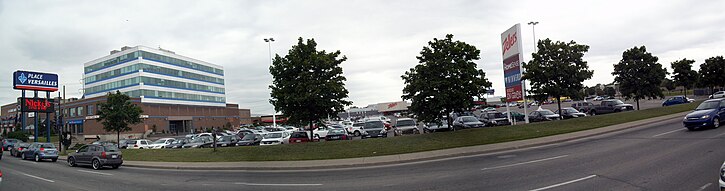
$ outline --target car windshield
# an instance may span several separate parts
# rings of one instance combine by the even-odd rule
[[[507,118],[507,116],[502,113],[489,113],[488,116],[488,118]]]
[[[615,105],[619,105],[624,104],[621,100],[613,100],[613,104]]]
[[[702,103],[694,110],[702,110],[715,109],[719,107],[719,101],[707,101]]]
[[[202,143],[207,141],[207,138],[203,137],[198,137],[200,138],[194,139],[190,142],[192,143]]]
[[[330,134],[345,134],[345,131],[342,129],[334,129],[332,130],[331,130],[327,133]]]
[[[162,144],[166,142],[168,140],[164,139],[160,139],[155,141],[151,144]]]
[[[173,144],[182,144],[188,142],[188,140],[184,139],[182,140],[176,140],[171,143]]]
[[[575,110],[577,109],[571,108],[570,108],[561,109],[567,113],[577,113],[580,111]]]
[[[415,126],[415,122],[412,120],[401,120],[397,121],[397,126]]]
[[[546,115],[554,115],[556,114],[549,110],[541,110],[537,112],[541,113],[539,114]]]
[[[45,143],[43,144],[39,144],[40,146],[40,148],[48,148],[52,149],[56,148],[54,144],[51,144]]]
[[[282,138],[282,133],[268,133],[270,134],[266,134],[264,137],[264,138],[271,139],[278,138]]]
[[[105,145],[103,146],[105,150],[105,151],[110,152],[118,152],[119,150],[119,148],[117,146],[113,145]]]
[[[464,122],[476,122],[479,120],[474,117],[470,116],[465,116],[467,117],[462,117],[461,121],[462,120]]]
[[[296,132],[292,134],[291,137],[292,138],[308,138],[307,133],[305,132]],[[253,140],[253,137],[252,138]]]
[[[227,142],[231,141],[232,137],[230,136],[224,136],[220,137],[216,140],[219,142]]]
[[[255,134],[248,134],[244,136],[242,140],[246,141],[250,140],[254,140],[256,136]]]

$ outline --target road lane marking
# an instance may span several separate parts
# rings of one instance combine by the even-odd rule
[[[553,188],[569,184],[585,180],[596,177],[598,175],[591,175],[586,177],[573,180],[549,186],[536,189],[529,190],[532,191],[539,191]]]
[[[720,133],[722,134],[719,134],[713,137],[714,138],[715,138],[725,135],[725,133]]]
[[[568,157],[568,155],[563,155],[559,156],[553,157],[541,159],[525,162],[518,163],[506,165],[490,167],[481,169],[482,170],[488,170],[502,168],[510,167],[527,164],[535,163],[540,162],[557,159],[561,158]]]
[[[685,129],[676,129],[678,130],[669,131],[664,133],[656,134],[658,135],[654,135],[651,137],[656,137],[672,133],[680,131],[682,131]]]
[[[324,184],[281,184],[263,183],[250,183],[238,182],[233,184],[239,185],[256,186],[321,186]]]
[[[697,190],[698,191],[702,191],[706,189],[707,188],[712,185],[712,183],[708,183],[706,184],[699,188],[701,189]]]
[[[78,170],[76,171],[83,172],[97,174],[111,176],[113,176],[113,174],[98,172],[83,170]]]
[[[24,173],[21,172],[21,174],[25,175],[26,176],[34,178],[45,181],[49,182],[54,183],[55,181],[47,179],[32,175]]]

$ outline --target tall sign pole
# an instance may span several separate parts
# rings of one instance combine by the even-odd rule
[[[26,125],[25,120],[25,112],[32,112],[34,115],[34,141],[38,143],[39,128],[38,124],[39,124],[40,113],[46,113],[46,117],[47,143],[50,139],[50,113],[55,111],[53,101],[50,97],[50,92],[58,91],[58,78],[57,74],[44,73],[28,71],[17,71],[13,73],[13,88],[22,91],[21,99],[19,99],[20,111],[22,118],[22,124],[24,129]],[[25,91],[30,90],[34,91],[34,95],[33,98],[26,98]],[[38,98],[38,91],[46,91],[46,98]]]
[[[521,80],[522,72],[521,64],[523,59],[521,37],[521,29],[520,24],[515,24],[515,25],[503,32],[501,35],[502,52],[504,73],[504,78],[506,90],[506,103],[515,102],[523,100],[524,108],[525,122],[528,123],[528,113],[526,105],[524,82]]]

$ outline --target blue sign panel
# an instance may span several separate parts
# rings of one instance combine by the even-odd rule
[[[58,90],[58,74],[53,74],[36,72],[24,71],[15,71],[13,77],[13,83],[14,89],[23,90],[27,90],[48,91],[53,92]]]

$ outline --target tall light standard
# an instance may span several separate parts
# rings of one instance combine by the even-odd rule
[[[272,57],[271,54],[271,43],[274,42],[274,39],[270,37],[271,38],[265,38],[264,41],[268,43],[269,53],[270,65],[274,64],[273,63]],[[276,109],[273,104],[273,127],[276,128]]]
[[[525,93],[526,89],[526,85],[525,81],[522,81],[522,85],[524,93],[524,112],[526,113],[529,106],[528,101],[527,103]],[[532,21],[528,23],[528,25],[532,25],[532,29],[533,28],[540,22],[536,21]],[[534,32],[534,53],[537,51],[536,48],[537,41],[535,35],[535,29]],[[529,123],[529,118],[528,114],[525,114],[525,123]]]
[[[532,25],[532,29],[534,41],[534,52],[538,51],[537,50],[537,41],[535,33],[535,26],[540,23],[538,21],[534,22],[536,21],[532,21],[528,23],[528,25]]]

